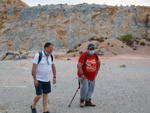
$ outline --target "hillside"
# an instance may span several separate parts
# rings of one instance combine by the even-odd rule
[[[25,50],[34,51],[43,49],[43,44],[47,41],[51,41],[54,45],[56,49],[66,48],[67,49],[73,49],[79,44],[89,40],[91,37],[95,39],[106,38],[117,38],[122,36],[128,33],[133,35],[136,38],[150,38],[150,7],[138,6],[124,6],[126,7],[121,6],[119,7],[115,6],[111,6],[92,4],[87,4],[83,3],[85,4],[71,5],[64,4],[40,6],[34,7],[26,7],[24,8],[19,6],[17,7],[1,11],[0,20],[0,53],[9,50],[13,51],[20,50]]]

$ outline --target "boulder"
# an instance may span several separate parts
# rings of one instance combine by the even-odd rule
[[[12,55],[8,55],[4,58],[4,62],[6,60],[13,60],[14,58],[14,56]]]
[[[0,61],[2,61],[6,56],[6,54],[2,54],[1,56],[0,54]]]
[[[23,53],[20,55],[20,59],[27,59],[28,58],[28,54],[27,53]]]

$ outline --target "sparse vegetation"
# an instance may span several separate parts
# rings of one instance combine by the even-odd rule
[[[147,38],[146,41],[150,42],[150,38]]]
[[[88,40],[90,41],[95,40],[95,37],[93,36]]]
[[[81,43],[78,44],[78,45],[74,47],[74,49],[78,49],[76,48],[81,46]]]
[[[150,46],[150,44],[147,44],[147,46]]]
[[[126,42],[127,45],[132,45],[133,44],[133,40],[131,39],[133,39],[133,35],[131,34],[127,34],[123,36],[122,40],[125,42]]]
[[[77,46],[75,46],[74,49],[77,49]]]
[[[68,50],[67,53],[70,53],[75,51],[71,49],[72,50]]]
[[[102,42],[104,42],[104,38],[102,37],[97,41]]]
[[[75,52],[78,52],[80,50],[76,49]]]
[[[82,43],[78,44],[78,47],[82,46],[81,45],[81,44]]]
[[[140,45],[145,46],[146,45],[145,42],[141,42]]]
[[[80,56],[83,52],[81,51],[79,52]]]
[[[104,38],[103,37],[99,38],[95,37],[97,36],[92,36],[89,40],[89,41],[93,41],[104,42]]]
[[[139,44],[139,41],[136,40],[136,44]]]
[[[74,50],[72,49],[71,49],[67,51],[67,53],[78,52],[80,50],[76,49]]]
[[[112,52],[112,54],[116,55],[117,57],[117,53]]]

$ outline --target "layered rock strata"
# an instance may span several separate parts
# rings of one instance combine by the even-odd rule
[[[92,4],[82,4],[74,5],[61,4],[57,5],[50,5],[33,7],[21,8],[23,7],[18,7],[1,11],[0,20],[0,52],[8,50],[12,50],[13,51],[23,49],[31,51],[39,50],[43,49],[44,43],[48,41],[52,42],[56,48],[65,48],[72,49],[80,43],[88,40],[92,37],[93,38],[102,38],[100,37],[115,38],[120,37],[128,33],[132,35],[137,38],[150,38],[150,7],[138,6],[122,6],[118,7],[102,5]]]

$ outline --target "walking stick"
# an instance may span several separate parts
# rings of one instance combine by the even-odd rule
[[[70,107],[71,105],[71,104],[77,93],[80,88],[80,85],[79,85],[71,101],[69,105],[67,106]]]

